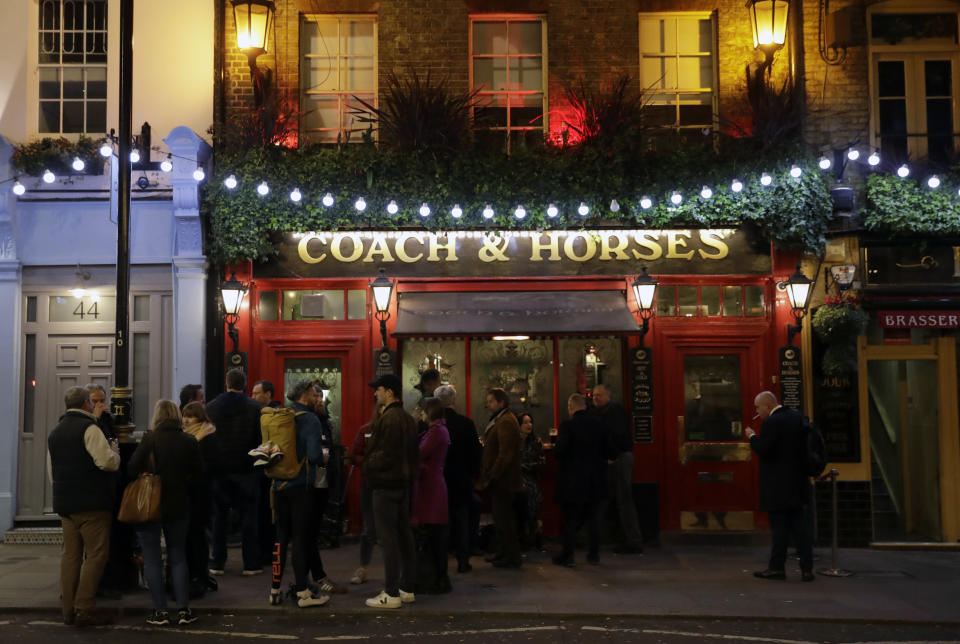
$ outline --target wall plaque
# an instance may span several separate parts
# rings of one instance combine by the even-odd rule
[[[631,350],[631,376],[632,388],[631,411],[634,416],[649,416],[653,414],[653,380],[652,349],[647,347],[636,347]]]
[[[649,444],[653,442],[652,416],[635,416],[633,417],[634,427],[634,442],[640,444]]]
[[[782,405],[802,412],[802,373],[800,351],[793,346],[779,348],[779,367],[780,401]]]

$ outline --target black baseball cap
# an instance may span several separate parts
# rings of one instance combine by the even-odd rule
[[[385,389],[393,391],[395,397],[399,398],[402,394],[402,383],[399,377],[393,374],[384,374],[368,384],[369,386],[376,389],[382,386]]]

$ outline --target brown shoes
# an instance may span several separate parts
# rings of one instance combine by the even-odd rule
[[[80,627],[93,626],[99,626],[108,625],[113,623],[113,617],[106,613],[93,610],[88,611],[77,609],[74,614],[73,625]]]

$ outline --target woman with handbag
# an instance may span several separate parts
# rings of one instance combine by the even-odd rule
[[[156,404],[149,432],[144,436],[129,462],[128,471],[133,478],[145,473],[152,473],[159,476],[162,485],[159,520],[135,524],[143,554],[145,575],[155,609],[146,621],[152,625],[165,625],[175,621],[182,626],[197,621],[189,607],[189,577],[186,556],[186,538],[190,514],[191,491],[196,479],[204,470],[197,439],[182,430],[181,416],[177,404],[169,400],[160,400]],[[161,531],[165,539],[178,615],[172,618],[167,611],[167,599],[162,573]]]

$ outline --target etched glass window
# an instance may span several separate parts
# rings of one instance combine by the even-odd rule
[[[508,396],[510,409],[515,413],[527,412],[531,414],[537,431],[554,426],[553,338],[537,338],[526,340],[472,340],[470,344],[471,378],[471,412],[481,437],[491,414],[485,407],[487,389],[497,387],[504,389]]]
[[[401,376],[403,384],[403,396],[405,409],[412,414],[422,396],[415,387],[419,384],[421,374],[428,369],[437,369],[440,374],[441,384],[452,385],[457,391],[454,408],[459,413],[467,415],[466,365],[465,344],[464,339],[407,338],[402,340],[402,359]]]

